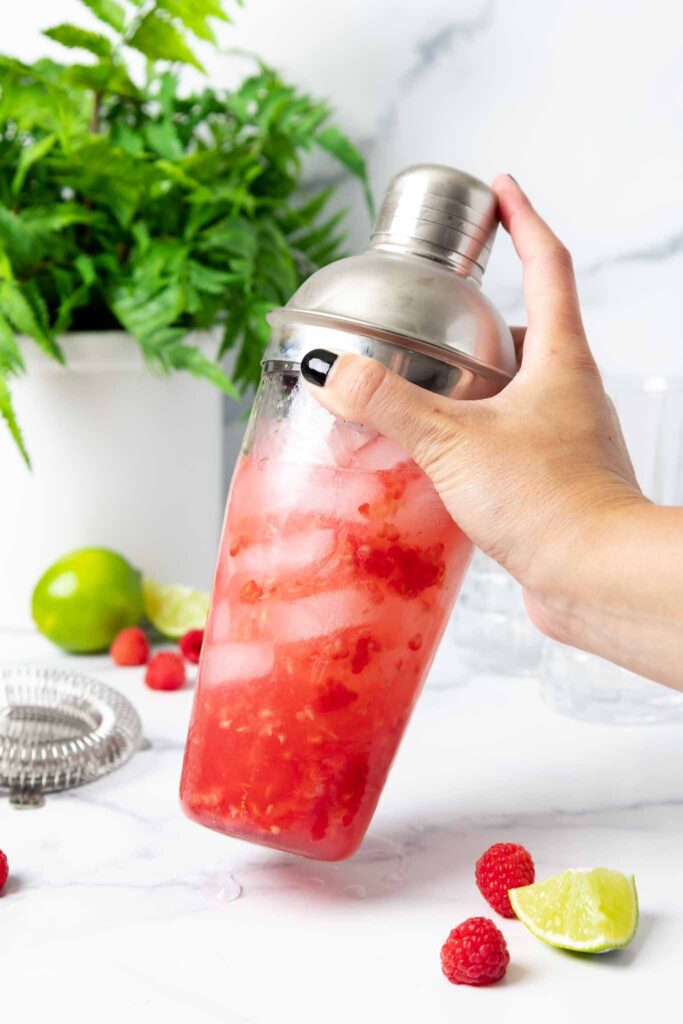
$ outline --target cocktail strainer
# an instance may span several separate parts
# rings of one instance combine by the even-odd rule
[[[0,669],[0,790],[9,792],[10,802],[19,807],[43,805],[43,794],[80,786],[107,774],[125,762],[143,744],[140,718],[128,699],[112,688],[74,672],[41,667],[9,666]]]

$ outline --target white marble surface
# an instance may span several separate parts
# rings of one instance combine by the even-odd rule
[[[16,811],[0,801],[0,845],[9,855],[13,875],[0,902],[0,970],[3,1019],[67,1022],[163,1020],[167,1024],[212,1021],[258,1024],[345,1024],[349,1021],[435,1024],[458,1020],[534,1024],[595,1021],[619,1006],[620,1021],[640,1021],[657,1000],[678,1000],[683,879],[680,852],[683,835],[683,724],[623,729],[583,724],[554,716],[538,701],[535,680],[489,676],[460,683],[457,650],[446,643],[438,657],[366,841],[353,859],[341,864],[318,864],[227,839],[188,822],[179,811],[176,790],[192,688],[169,694],[146,691],[139,670],[114,669],[105,657],[78,659],[77,667],[121,688],[135,703],[152,746],[110,777],[77,791],[51,796],[41,810]],[[533,852],[540,877],[571,866],[604,864],[637,874],[642,915],[639,933],[630,949],[598,958],[581,958],[545,947],[515,922],[500,922],[513,961],[505,982],[484,991],[450,986],[440,974],[439,948],[449,929],[467,917],[488,912],[471,878],[475,859],[492,841],[519,840]],[[61,659],[48,644],[31,634],[0,634],[0,659],[57,663]]]

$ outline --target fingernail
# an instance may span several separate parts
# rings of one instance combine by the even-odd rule
[[[337,358],[337,354],[331,352],[323,349],[314,349],[307,353],[302,360],[301,365],[301,372],[304,379],[310,383],[320,387],[324,386],[330,371]]]
[[[508,172],[506,172],[507,176],[519,187],[519,183],[515,177],[511,174]]]

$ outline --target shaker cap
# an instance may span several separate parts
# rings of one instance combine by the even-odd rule
[[[478,178],[451,167],[435,164],[419,164],[404,169],[389,182],[371,237],[370,248],[421,255],[449,265],[479,280],[488,260],[498,224],[497,199],[492,190]]]

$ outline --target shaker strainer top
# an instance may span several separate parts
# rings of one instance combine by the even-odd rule
[[[0,669],[0,790],[8,792],[14,806],[41,806],[42,794],[62,790],[85,784],[110,772],[125,762],[142,744],[142,729],[138,714],[126,698],[111,687],[71,671],[31,666],[8,666]]]

